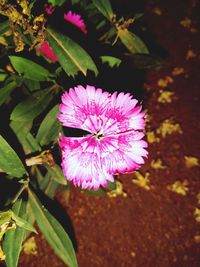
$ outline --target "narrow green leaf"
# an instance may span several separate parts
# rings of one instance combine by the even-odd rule
[[[45,190],[45,193],[49,198],[54,199],[55,194],[57,189],[60,185],[55,181],[51,178]]]
[[[29,191],[29,198],[31,207],[33,211],[38,224],[43,234],[57,255],[62,259],[65,264],[70,266],[71,267],[78,267],[77,262],[75,254],[72,243],[67,234],[63,228],[60,224],[48,211],[41,203],[35,194],[30,190]]]
[[[50,110],[42,122],[39,128],[36,138],[39,143],[43,146],[43,145],[47,145],[52,141],[56,141],[58,138],[59,132],[61,132],[61,125],[58,120],[57,117],[57,116],[59,113],[58,105],[56,105]]]
[[[93,190],[84,190],[83,192],[88,195],[93,196],[102,196],[106,194],[106,192],[101,188],[100,187],[97,191]]]
[[[20,178],[21,177],[25,174],[26,174],[26,170],[25,170],[24,166],[14,150],[13,150],[3,137],[0,134],[0,168],[8,174],[12,176]]]
[[[54,180],[58,183],[63,185],[67,185],[67,181],[65,176],[64,176],[62,171],[60,167],[59,166],[55,164],[55,165],[51,167],[48,165],[46,165],[46,167],[48,171],[51,175],[53,179]]]
[[[49,198],[53,199],[55,194],[56,189],[60,186],[55,180],[54,181],[52,175],[48,170],[44,177],[41,173],[41,172],[38,167],[35,167],[37,180],[39,185],[40,190],[42,190]]]
[[[38,81],[36,81],[24,78],[23,81],[25,85],[29,90],[31,92],[33,92],[37,90],[40,90],[40,82]]]
[[[44,191],[49,181],[50,177],[50,175],[49,174],[44,176],[42,174],[40,170],[37,166],[34,166],[34,168],[38,184],[39,184],[39,187],[41,191]]]
[[[23,77],[33,80],[38,81],[46,81],[50,80],[51,75],[48,70],[36,63],[28,59],[22,57],[14,56],[9,56],[11,63],[15,69],[19,74],[19,75],[23,75]]]
[[[5,21],[0,23],[0,37],[2,35],[9,30],[10,26],[10,24],[9,20],[7,20]]]
[[[30,205],[29,201],[27,204],[26,211],[26,221],[33,226],[36,220],[35,221],[35,217],[30,206]],[[26,240],[31,233],[30,231],[26,230],[25,231],[24,239],[22,240]]]
[[[129,61],[134,68],[143,69],[158,69],[164,66],[166,62],[162,59],[153,55],[147,54],[128,54],[125,56],[127,56]]]
[[[17,216],[17,215],[13,213],[12,218],[16,223],[16,225],[24,229],[32,232],[37,233],[36,229],[28,222],[22,218]]]
[[[31,133],[28,133],[24,141],[23,142],[23,147],[26,154],[32,153],[36,152],[41,151],[41,148],[37,141],[33,136]]]
[[[87,73],[87,69],[88,70],[94,71],[97,76],[98,72],[98,71],[95,64],[92,59],[86,51],[78,44],[68,37],[56,32],[51,29],[47,29],[48,34],[47,39],[48,40],[58,59],[61,65],[64,70],[69,76],[73,76],[74,77],[80,70],[86,77]]]
[[[41,113],[43,112],[48,105],[52,99],[52,95],[50,94],[51,90],[51,88],[48,88],[44,90],[40,90],[40,91],[35,93],[22,102],[17,105],[12,112],[11,115],[10,119],[12,120],[21,121],[31,121]]]
[[[6,256],[6,259],[5,259],[7,267],[17,267],[20,253],[22,246],[22,244],[26,230],[20,227],[15,228],[17,229],[12,229],[6,232],[3,242],[3,249]],[[23,199],[18,199],[13,206],[13,212],[18,216],[19,216],[25,220],[27,216],[26,213],[27,202],[22,200]]]
[[[31,140],[30,141],[28,140],[32,138],[30,137],[28,137],[28,133],[29,133],[32,127],[32,121],[11,121],[10,126],[15,133],[18,139],[22,146],[25,153],[26,154],[32,153],[40,150],[33,149],[33,146]],[[34,146],[35,148],[36,146],[36,145]],[[38,148],[38,145],[37,146]]]
[[[119,67],[119,66],[121,63],[122,62],[121,59],[111,56],[102,56],[100,57],[103,63],[107,63],[111,68],[115,67]]]
[[[72,5],[74,5],[80,2],[80,0],[71,0]]]
[[[109,0],[92,0],[94,5],[95,5],[98,10],[110,21],[112,21],[113,15],[114,15],[113,10],[111,4]]]
[[[12,223],[12,212],[11,210],[7,210],[7,211],[0,212],[0,231],[1,229],[0,234],[0,243],[2,239],[6,232],[13,228],[15,228],[15,223]]]
[[[116,188],[116,181],[114,182],[109,182],[106,187],[106,190],[110,190],[109,191],[117,189]]]
[[[12,217],[12,211],[10,210],[6,210],[8,211],[0,211],[0,227],[4,224],[10,222]]]
[[[23,141],[26,137],[27,135],[30,131],[32,127],[32,123],[33,124],[31,120],[29,121],[11,121],[10,124],[11,129],[13,130],[17,137],[19,141],[22,145],[23,147]]]
[[[48,3],[52,5],[53,6],[60,6],[67,0],[48,0]]]
[[[11,93],[16,87],[17,86],[17,82],[16,81],[12,81],[10,82],[4,86],[5,87],[0,88],[0,106],[5,102]]]
[[[9,74],[3,73],[0,72],[0,82],[3,82],[6,78],[8,75]]]
[[[39,151],[41,151],[41,148],[37,141],[32,135],[30,132],[30,131],[32,127],[32,121],[11,121],[10,126],[15,133],[24,150],[25,154],[33,153]]]
[[[121,40],[121,41],[131,53],[136,54],[136,53],[141,54],[149,54],[149,52],[146,46],[142,40],[136,35],[126,29],[122,30],[118,30],[118,35]]]

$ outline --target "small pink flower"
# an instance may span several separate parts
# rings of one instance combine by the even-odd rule
[[[144,162],[144,157],[147,157],[148,153],[145,149],[148,144],[142,139],[144,135],[142,131],[144,128],[144,112],[141,112],[142,107],[135,105],[139,102],[129,94],[119,93],[116,92],[112,94],[105,92],[101,89],[88,85],[85,89],[81,84],[62,95],[62,103],[59,108],[61,113],[58,118],[64,126],[77,128],[91,132],[83,137],[67,137],[61,136],[59,143],[62,150],[62,167],[64,174],[68,180],[73,182],[75,186],[82,186],[83,189],[89,189],[93,188],[96,190],[101,186],[105,187],[108,181],[113,182],[114,180],[113,175],[133,172],[138,169]]]
[[[52,49],[49,44],[48,41],[44,41],[39,47],[40,52],[53,63],[57,62],[58,60]]]
[[[45,4],[44,8],[45,6],[45,12],[49,15],[50,15],[54,12],[55,8],[52,6],[48,4]]]
[[[64,19],[69,22],[73,24],[79,28],[82,32],[86,34],[87,32],[86,26],[83,20],[79,14],[73,13],[70,11],[66,14],[64,14]]]

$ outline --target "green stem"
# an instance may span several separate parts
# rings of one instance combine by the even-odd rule
[[[11,204],[14,204],[25,189],[28,188],[28,182],[27,182],[23,184],[20,189],[16,194],[12,201],[11,200]]]

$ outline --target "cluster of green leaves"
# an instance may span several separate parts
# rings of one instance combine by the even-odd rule
[[[98,64],[82,46],[70,37],[54,29],[47,24],[45,32],[46,38],[58,59],[58,63],[52,64],[44,59],[36,46],[34,55],[27,50],[17,54],[13,52],[13,44],[11,36],[6,37],[12,26],[9,20],[0,17],[0,38],[5,38],[5,48],[0,47],[3,52],[2,59],[3,63],[0,67],[0,112],[6,112],[8,120],[5,124],[5,131],[12,132],[16,137],[15,142],[6,134],[0,136],[0,171],[3,178],[18,183],[20,189],[14,197],[8,195],[0,216],[0,234],[3,250],[6,256],[5,260],[8,267],[16,267],[23,244],[27,236],[27,231],[37,232],[33,226],[35,222],[55,252],[65,264],[71,267],[77,267],[77,262],[73,246],[66,232],[58,221],[44,204],[41,197],[41,192],[53,200],[57,188],[70,189],[59,165],[57,157],[53,158],[52,151],[56,145],[59,135],[63,130],[57,119],[59,97],[64,90],[60,79],[61,75],[65,75],[66,79],[76,78],[79,74],[86,76],[90,70],[96,77],[99,72]],[[120,14],[115,14],[109,0],[86,0],[82,1],[76,0],[71,0],[71,5],[78,5],[87,15],[90,21],[95,24],[96,30],[102,32],[106,24],[109,29],[95,42],[113,43],[113,39],[127,51],[132,54],[148,54],[148,49],[141,39],[135,34],[129,31],[124,18],[117,22],[116,17]],[[111,68],[120,66],[122,60],[122,56],[117,57],[102,53],[96,55],[96,59],[101,59],[102,64],[107,63]],[[56,8],[64,4],[65,0],[50,0],[47,2]],[[27,36],[23,38],[27,49],[33,41],[32,37]],[[33,0],[29,2],[33,9],[37,1]],[[97,193],[102,195],[106,192],[101,189]],[[17,143],[13,147],[8,143]],[[89,36],[85,38],[93,38]]]

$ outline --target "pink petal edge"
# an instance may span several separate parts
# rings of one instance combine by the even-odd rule
[[[60,113],[58,118],[64,126],[78,128],[86,130],[91,133],[81,138],[65,137],[61,136],[59,142],[62,152],[62,167],[64,174],[68,180],[73,182],[75,186],[80,186],[84,189],[91,189],[92,188],[96,190],[101,186],[105,187],[109,181],[113,182],[113,175],[133,172],[139,169],[144,162],[144,158],[148,157],[147,144],[143,139],[144,135],[142,131],[144,128],[144,112],[141,112],[141,106],[135,106],[139,102],[129,94],[119,93],[116,92],[111,94],[93,86],[87,85],[85,89],[81,84],[74,88],[70,88],[69,92],[65,92],[62,96],[62,103],[60,106]]]
[[[83,20],[79,14],[73,13],[71,12],[73,11],[67,11],[69,12],[64,14],[64,19],[77,27],[84,33],[87,34],[87,31],[86,26]]]

